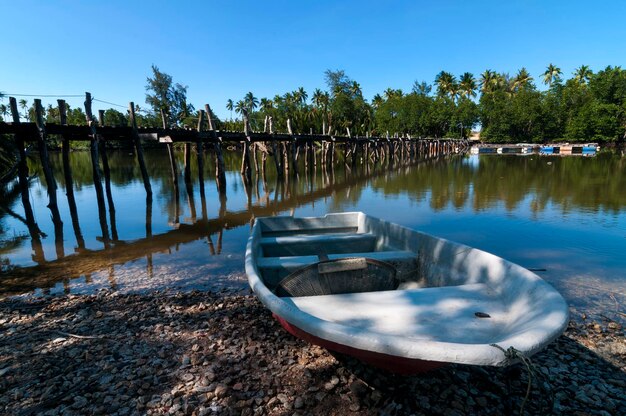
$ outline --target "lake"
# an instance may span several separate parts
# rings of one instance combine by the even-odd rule
[[[90,293],[102,289],[130,292],[167,289],[184,290],[245,290],[244,251],[252,220],[257,216],[278,215],[315,216],[330,212],[359,211],[493,253],[533,270],[557,288],[575,309],[622,320],[626,298],[626,158],[608,150],[593,157],[570,156],[460,155],[389,170],[361,165],[352,170],[340,162],[331,173],[318,166],[311,176],[301,166],[299,179],[277,181],[272,159],[268,158],[266,180],[254,177],[252,186],[246,189],[239,173],[240,159],[235,153],[226,152],[227,200],[218,198],[211,153],[206,154],[204,196],[200,191],[196,161],[192,163],[192,182],[188,188],[181,175],[177,194],[172,183],[166,150],[146,150],[145,155],[154,194],[152,204],[147,202],[140,172],[132,154],[119,150],[108,152],[111,169],[111,195],[115,210],[113,217],[108,208],[103,219],[99,214],[88,151],[70,153],[78,218],[73,224],[67,200],[60,153],[51,153],[51,162],[59,188],[57,192],[63,227],[63,237],[56,242],[43,175],[37,160],[28,160],[31,173],[29,196],[36,223],[44,234],[39,245],[30,238],[18,185],[10,183],[1,196],[0,225],[0,296],[69,293]],[[180,151],[177,160],[182,173],[183,155]]]

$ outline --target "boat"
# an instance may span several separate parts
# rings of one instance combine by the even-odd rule
[[[328,214],[322,217],[299,218],[288,216],[256,218],[246,248],[245,268],[250,286],[258,298],[288,332],[306,341],[395,373],[416,374],[452,363],[486,366],[505,366],[538,352],[563,333],[569,321],[568,306],[563,298],[553,287],[531,271],[487,252],[423,233],[358,212]]]

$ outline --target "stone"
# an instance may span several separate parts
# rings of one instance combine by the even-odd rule
[[[219,399],[223,398],[227,395],[228,391],[228,387],[224,385],[220,384],[218,385],[217,385],[214,391],[215,396]]]
[[[74,398],[74,403],[72,404],[72,408],[77,409],[82,409],[88,404],[88,400],[85,397],[81,396],[77,396],[75,397]]]
[[[296,397],[296,398],[294,401],[294,405],[293,405],[295,409],[301,409],[304,407],[305,403],[302,397]]]

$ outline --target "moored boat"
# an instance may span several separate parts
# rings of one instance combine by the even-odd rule
[[[289,332],[307,341],[337,352],[348,354],[378,367],[400,373],[415,373],[429,370],[448,363],[496,366],[505,366],[515,361],[515,354],[530,356],[543,348],[563,332],[568,323],[568,307],[561,295],[549,284],[530,271],[486,252],[416,231],[359,213],[340,213],[314,218],[275,217],[256,219],[246,250],[246,270],[251,288],[260,300]]]

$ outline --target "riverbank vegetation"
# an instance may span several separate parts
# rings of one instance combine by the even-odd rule
[[[257,98],[251,91],[239,100],[227,100],[225,107],[231,116],[223,120],[211,114],[218,129],[243,130],[243,113],[247,113],[253,130],[264,130],[266,120],[271,116],[273,131],[287,131],[288,119],[294,132],[364,135],[409,135],[413,137],[468,137],[473,129],[481,128],[481,141],[502,143],[531,142],[536,143],[560,141],[581,142],[623,142],[626,137],[626,69],[609,66],[595,73],[587,65],[580,66],[567,80],[559,68],[551,64],[536,79],[523,67],[514,75],[487,70],[477,76],[468,72],[458,76],[442,70],[435,78],[433,84],[415,81],[411,91],[389,88],[368,100],[363,95],[360,84],[341,70],[326,70],[325,75],[326,89],[316,89],[310,94],[303,88],[270,97]],[[146,86],[146,108],[136,107],[138,126],[144,126],[195,127],[198,112],[187,100],[187,86],[174,82],[172,77],[153,65]],[[128,125],[127,111],[110,108],[104,112],[104,123],[108,125]],[[68,124],[87,124],[82,108],[71,108],[67,105]],[[24,119],[33,120],[35,111],[26,99],[20,99],[19,104]],[[58,109],[49,105],[46,111],[47,120],[58,120]],[[0,118],[7,118],[9,114],[6,104],[0,104]]]

